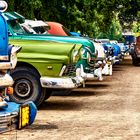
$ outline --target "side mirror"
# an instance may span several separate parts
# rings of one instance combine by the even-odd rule
[[[0,1],[0,12],[2,12],[6,11],[8,7],[7,2],[3,1]]]

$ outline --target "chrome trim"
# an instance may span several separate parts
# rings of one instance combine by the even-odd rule
[[[95,78],[93,73],[85,73],[84,70],[83,65],[81,63],[79,70],[79,72],[80,76],[86,80],[88,79]],[[78,70],[78,69],[77,68],[77,70]],[[77,73],[78,73],[78,72],[77,71]]]
[[[83,48],[86,49],[91,53],[89,54],[94,54],[96,53],[92,53],[91,49],[87,47]]]
[[[110,62],[106,63],[106,64],[103,69],[102,72],[103,75],[112,75],[113,70],[112,72],[112,66],[111,62],[109,63]]]
[[[7,10],[8,6],[7,2],[5,1],[0,1],[0,10],[1,8],[0,12],[5,12]]]
[[[0,68],[1,70],[10,69],[12,66],[11,62],[1,62],[0,64]]]
[[[66,67],[65,71],[64,71],[62,76],[65,77],[65,76],[68,77],[74,77],[75,76],[76,66],[75,64],[68,64],[67,66],[66,64]]]
[[[0,75],[0,86],[3,87],[8,86],[12,86],[13,85],[13,81],[12,77],[8,74],[4,74],[6,75]]]
[[[61,78],[57,77],[56,78],[54,77],[55,78],[49,77],[41,77],[40,80],[42,87],[49,88],[56,88],[61,89],[59,88],[71,89],[75,88],[79,86],[83,83],[84,79],[83,78],[79,76],[80,77],[71,77],[73,78],[67,77],[62,77],[64,78],[60,77]]]
[[[96,69],[95,69],[93,73],[85,73],[84,70],[82,63],[80,66],[81,67],[76,70],[76,74],[80,76],[85,80],[90,80],[95,78],[96,75],[101,82],[103,80],[102,73],[102,68],[100,67]]]
[[[16,65],[17,61],[17,52],[19,52],[21,48],[22,47],[14,47],[16,46],[12,47],[10,58],[10,61],[8,62],[1,62],[0,65],[0,69],[3,69],[1,70],[6,69],[14,69]],[[5,56],[0,56],[0,60],[8,60],[8,56],[3,57]]]
[[[61,70],[59,76],[62,76],[66,68],[66,65],[64,65]]]
[[[7,55],[3,55],[5,56],[0,56],[0,60],[8,60],[9,56]]]
[[[0,115],[0,135],[2,133],[16,129],[17,129],[18,121],[18,113],[17,112],[13,112],[11,115],[11,113],[7,113]]]

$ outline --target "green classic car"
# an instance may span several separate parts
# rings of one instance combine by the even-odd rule
[[[19,22],[24,22],[24,17],[15,12],[9,13],[2,13],[8,23],[9,33],[9,43],[12,44],[22,46],[22,51],[18,55],[18,61],[16,69],[11,73],[14,80],[14,86],[15,92],[11,97],[10,95],[11,100],[21,103],[30,100],[34,101],[38,106],[44,99],[48,98],[51,94],[52,89],[72,89],[82,84],[86,78],[90,77],[94,77],[94,72],[95,68],[94,67],[96,56],[95,49],[93,43],[87,39],[82,38],[68,37],[57,36],[47,35],[39,35],[27,34],[20,25]]]

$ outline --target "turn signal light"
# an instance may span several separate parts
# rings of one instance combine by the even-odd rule
[[[12,95],[14,92],[13,87],[8,87],[7,90],[6,94],[7,92],[7,94]]]

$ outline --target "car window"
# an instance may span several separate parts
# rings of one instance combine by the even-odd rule
[[[12,29],[14,33],[19,34],[25,34],[26,33],[22,27],[20,25],[17,20],[10,20],[12,21],[8,21],[9,25]]]

